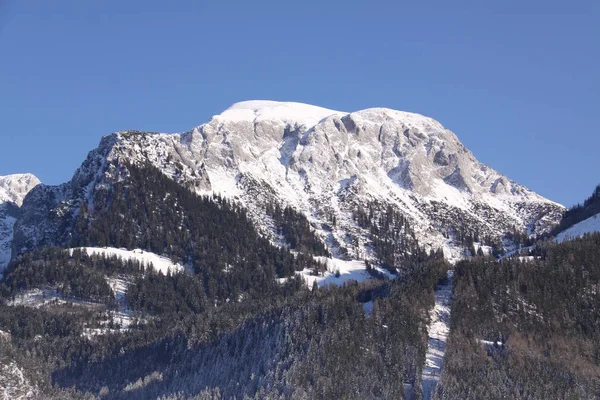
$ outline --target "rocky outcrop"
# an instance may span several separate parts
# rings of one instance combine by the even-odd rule
[[[420,115],[381,108],[369,109],[352,113],[334,111],[304,104],[254,101],[236,104],[205,124],[183,134],[160,134],[126,131],[104,137],[99,148],[91,152],[70,183],[62,187],[40,188],[25,201],[23,219],[17,223],[19,241],[17,250],[47,242],[57,227],[42,221],[42,214],[57,215],[76,214],[81,201],[92,202],[95,190],[127,177],[126,163],[150,162],[170,178],[199,193],[219,193],[243,204],[265,235],[273,235],[269,219],[265,215],[265,203],[288,205],[305,214],[318,234],[334,253],[343,249],[365,257],[370,255],[370,233],[357,225],[352,216],[355,210],[376,203],[380,209],[390,206],[402,213],[410,223],[420,243],[430,249],[443,248],[448,257],[458,256],[457,232],[466,230],[499,240],[509,232],[519,231],[532,235],[545,232],[561,218],[563,207],[536,194],[476,160],[453,133],[434,120]]]

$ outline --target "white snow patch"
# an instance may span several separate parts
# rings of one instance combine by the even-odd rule
[[[49,304],[68,304],[84,306],[96,306],[99,304],[88,301],[75,298],[61,296],[56,289],[52,288],[41,289],[36,288],[24,291],[15,296],[14,299],[7,302],[8,306],[24,306],[28,307],[39,308]]]
[[[226,197],[237,199],[242,195],[242,191],[237,187],[237,181],[235,173],[229,172],[223,169],[212,169],[208,171],[208,175],[212,188],[211,193],[219,194]]]
[[[107,256],[116,256],[121,258],[124,260],[136,260],[142,263],[146,266],[152,265],[156,271],[166,275],[169,271],[172,273],[184,271],[184,267],[181,263],[177,264],[165,256],[160,256],[156,254],[139,249],[133,250],[110,248],[111,247],[103,248],[86,247],[78,249],[84,250],[90,255],[95,254]],[[71,255],[72,255],[74,249],[68,249]]]
[[[55,289],[32,289],[21,293],[15,296],[14,300],[9,301],[7,305],[14,306],[24,306],[38,308],[50,303],[55,302],[59,303],[64,302],[58,294]]]
[[[365,315],[369,316],[372,312],[374,307],[374,301],[367,301],[369,302],[362,303],[364,309]]]
[[[518,259],[519,261],[524,262],[530,262],[536,260],[534,259],[539,259],[542,257],[528,256],[519,256]]]
[[[121,333],[129,330],[135,319],[135,317],[129,313],[120,311],[116,312],[111,311],[106,315],[107,319],[102,322],[102,328],[84,328],[82,335],[83,336],[90,340],[95,336],[108,334]]]
[[[478,340],[480,343],[486,346],[494,347],[495,346],[502,347],[503,345],[504,344],[500,341],[494,341],[482,340]]]
[[[470,206],[468,198],[468,195],[461,193],[461,191],[454,187],[449,185],[441,180],[436,179],[432,183],[432,193],[429,197],[430,200],[434,200],[441,201],[448,205],[453,206],[460,209],[468,210]]]
[[[311,289],[316,280],[318,287],[326,286],[331,284],[340,286],[349,281],[353,281],[362,282],[373,277],[366,271],[366,267],[363,260],[352,260],[348,261],[335,258],[315,257],[316,260],[326,264],[328,270],[321,275],[315,276],[312,270],[307,269],[296,273],[301,275]],[[373,267],[377,270],[382,273],[387,277],[392,279],[396,276],[381,268]]]
[[[312,127],[325,118],[332,115],[346,115],[346,113],[306,104],[293,102],[283,102],[264,100],[253,100],[236,103],[219,115],[212,118],[227,121],[238,122],[249,121],[247,122],[270,121],[279,121]]]
[[[529,246],[527,247],[523,247],[513,250],[510,251],[502,255],[498,258],[498,261],[511,257],[512,257],[519,253],[523,252],[527,252],[533,249],[533,246]],[[529,257],[527,256],[519,256],[520,258],[525,257]]]
[[[453,271],[451,269],[448,273],[448,282],[444,285],[438,286],[435,292],[435,305],[430,314],[430,323],[428,329],[428,344],[426,356],[426,362],[422,372],[422,377],[423,399],[428,400],[432,397],[441,374],[446,347],[446,343],[449,332],[452,290]]]
[[[555,242],[561,242],[583,236],[587,233],[600,232],[600,213],[580,222],[560,233],[555,237]]]
[[[111,288],[117,298],[124,296],[126,294],[129,284],[129,282],[119,277],[109,277],[108,279],[107,277],[107,282]]]
[[[126,295],[130,282],[123,277],[119,276],[120,277],[107,277],[106,280],[114,294],[116,303],[120,310],[127,313],[127,308]]]

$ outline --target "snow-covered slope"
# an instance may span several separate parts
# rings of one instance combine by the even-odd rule
[[[184,266],[180,264],[175,263],[167,257],[138,249],[134,250],[119,249],[113,248],[103,248],[86,247],[78,249],[84,250],[89,255],[95,254],[108,257],[115,256],[124,260],[134,260],[140,262],[146,267],[152,265],[154,270],[163,274],[179,272],[184,271]],[[69,249],[71,255],[73,250],[74,249]]]
[[[306,215],[315,230],[335,255],[348,254],[359,259],[372,256],[370,231],[355,224],[353,213],[373,203],[377,214],[389,206],[400,211],[408,221],[421,245],[426,248],[443,248],[447,258],[459,258],[462,252],[454,239],[460,231],[498,240],[508,232],[526,231],[530,234],[545,232],[560,219],[563,207],[536,194],[477,161],[452,132],[433,119],[416,114],[378,108],[346,113],[303,104],[266,101],[249,101],[235,104],[203,125],[183,134],[156,134],[128,131],[106,136],[77,171],[70,183],[57,187],[42,186],[33,191],[25,203],[25,216],[14,231],[18,251],[46,242],[58,232],[58,219],[50,220],[47,215],[77,214],[81,199],[92,202],[94,190],[127,178],[126,164],[149,162],[175,181],[200,193],[219,193],[243,204],[261,231],[276,241],[270,219],[265,217],[265,203],[275,203],[292,207]]]
[[[554,238],[558,242],[562,242],[566,240],[573,239],[584,235],[587,233],[600,232],[600,213],[580,222],[560,233]]]
[[[450,330],[450,315],[452,299],[452,289],[454,270],[448,271],[448,279],[446,283],[437,287],[435,293],[435,306],[430,312],[430,320],[428,328],[428,342],[425,365],[423,369],[421,378],[423,393],[423,399],[428,400],[432,398],[441,375],[446,349],[447,338]]]
[[[15,174],[17,175],[0,176],[0,276],[10,260],[13,236],[13,230],[14,224],[18,215],[18,210],[28,192],[40,183],[36,177],[30,174]]]
[[[297,272],[303,279],[309,288],[312,288],[315,281],[319,287],[333,285],[341,286],[347,282],[351,281],[362,282],[366,280],[371,279],[371,275],[367,271],[364,261],[356,260],[344,260],[332,258],[319,257],[315,258],[326,266],[326,270],[318,276],[314,275],[313,271],[307,270]],[[381,269],[375,267],[379,273],[391,279],[395,277],[385,270]],[[287,278],[280,280],[284,282]]]

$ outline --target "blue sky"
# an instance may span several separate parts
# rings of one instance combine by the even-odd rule
[[[239,100],[262,99],[304,102],[346,111],[379,106],[427,114],[455,132],[479,160],[545,196],[567,205],[583,201],[600,181],[600,132],[597,124],[600,108],[600,3],[596,1],[438,1],[422,2],[380,1],[162,1],[0,0],[0,175],[31,171],[47,184],[64,183],[104,135],[123,128],[177,133],[199,125]]]

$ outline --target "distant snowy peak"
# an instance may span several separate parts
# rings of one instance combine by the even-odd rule
[[[33,188],[40,184],[40,181],[34,176],[30,174],[14,174],[16,175],[0,176],[0,279],[2,275],[1,272],[5,269],[11,259],[11,255],[13,239],[13,229],[18,213],[18,209],[23,203],[24,198]]]
[[[577,238],[589,233],[600,232],[600,213],[591,217],[576,224],[571,227],[560,233],[555,237],[555,241],[560,242]]]
[[[11,202],[21,206],[24,198],[34,187],[41,183],[38,178],[31,174],[13,174],[15,175],[0,176],[0,204],[7,202]]]

